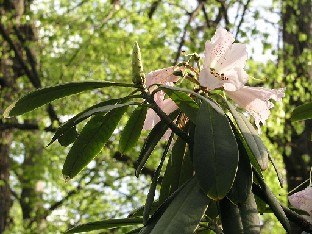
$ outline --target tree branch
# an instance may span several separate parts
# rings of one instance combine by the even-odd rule
[[[204,5],[204,1],[199,1],[199,2],[196,8],[193,12],[190,13],[189,18],[187,22],[184,27],[182,35],[180,39],[180,42],[178,46],[178,50],[177,51],[175,60],[174,65],[177,64],[179,58],[181,53],[182,48],[185,42],[186,32],[187,34],[187,29],[190,24],[194,19],[200,11]]]
[[[50,126],[48,127],[40,128],[38,124],[34,123],[2,123],[0,120],[0,130],[16,129],[23,130],[31,130],[29,131],[38,130],[43,130],[47,132],[54,132],[58,129]]]
[[[238,34],[240,30],[240,28],[244,20],[244,17],[246,12],[248,8],[248,6],[250,2],[250,0],[247,0],[246,4],[244,4],[243,10],[240,20],[238,24],[237,29],[235,36],[235,39],[237,39]]]

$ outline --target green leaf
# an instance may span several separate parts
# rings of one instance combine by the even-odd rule
[[[142,148],[138,159],[136,163],[137,167],[136,166],[135,176],[139,176],[140,173],[146,162],[153,151],[157,144],[165,133],[168,128],[167,124],[163,121],[159,121],[151,131],[147,137]],[[179,113],[176,111],[172,113],[168,116],[172,119],[175,119]]]
[[[307,119],[311,119],[312,117],[312,102],[310,102],[299,106],[295,108],[291,115],[291,120],[294,121],[298,121]]]
[[[71,128],[58,138],[59,143],[63,146],[67,146],[75,141],[78,135],[77,130],[76,132],[76,127],[73,127]]]
[[[261,199],[262,198],[264,198],[265,201],[270,207],[277,218],[283,226],[288,233],[290,230],[290,224],[288,219],[284,212],[282,207],[278,200],[270,189],[266,184],[260,174],[255,170],[253,170],[254,172],[254,174],[261,188],[261,189],[258,193],[258,194],[255,192],[256,195],[262,195]],[[255,186],[253,186],[253,192],[255,188],[258,188]]]
[[[126,105],[124,107],[112,110],[104,116],[98,115],[94,116],[85,126],[82,130],[76,141],[75,141],[66,158],[65,162],[63,166],[63,175],[67,178],[72,178],[78,174],[101,150],[112,134],[121,118],[126,110]]]
[[[239,141],[236,142],[238,143],[239,155],[238,170],[237,170],[235,179],[231,189],[228,195],[227,196],[233,203],[238,204],[245,202],[250,192],[252,184],[252,168],[249,159],[248,154],[242,143]]]
[[[207,103],[203,102],[197,115],[196,126],[194,140],[194,151],[193,160],[195,172],[200,186],[209,197],[215,200],[219,200],[226,196],[232,186],[236,173],[238,162],[238,150],[234,135],[227,119],[225,115],[218,112]]]
[[[256,158],[259,165],[262,170],[263,170],[267,169],[268,165],[268,152],[260,137],[255,129],[252,125],[246,118],[243,114],[237,112],[235,108],[231,103],[227,102],[232,114],[234,117],[238,126],[241,131],[243,136],[247,143],[251,151]]]
[[[50,145],[56,140],[63,135],[73,127],[77,125],[79,123],[93,115],[97,114],[102,113],[108,112],[114,109],[119,108],[130,105],[138,104],[140,103],[131,102],[119,104],[115,103],[120,102],[129,99],[129,97],[124,97],[126,98],[118,99],[112,99],[107,101],[101,102],[86,109],[70,119],[60,127],[58,128],[53,137],[49,143],[48,146]]]
[[[173,137],[173,133],[171,133],[171,135],[167,143],[160,162],[154,174],[146,200],[143,213],[143,224],[146,225],[149,218],[150,212],[151,211],[154,200],[156,188],[158,183],[157,184],[161,171],[162,167],[167,155],[171,145]]]
[[[180,88],[175,86],[171,87],[173,86],[163,85],[159,85],[158,88],[165,91],[168,90],[170,90],[178,92],[186,93],[190,94],[195,97],[201,100],[210,104],[212,108],[221,113],[223,113],[223,109],[222,111],[221,107],[211,100],[189,89]],[[195,107],[193,104],[190,106],[194,108]]]
[[[168,161],[166,169],[161,185],[159,201],[161,203],[166,200],[168,196],[169,196],[175,191],[178,189],[182,165],[185,152],[186,143],[179,137],[178,137],[172,149],[172,153]]]
[[[193,123],[195,123],[196,119],[197,112],[199,108],[198,104],[190,97],[186,94],[183,92],[181,92],[170,89],[163,88],[164,92],[175,102],[182,112],[184,112]]]
[[[92,81],[94,82],[87,81],[89,82],[76,82],[64,84],[59,85],[51,87],[39,89],[27,94],[17,101],[9,106],[5,111],[3,115],[5,118],[11,116],[15,116],[20,115],[35,109],[45,104],[47,104],[57,99],[84,91],[100,88],[114,86],[131,87],[135,87],[131,84],[127,84],[99,81]]]
[[[243,227],[244,233],[249,234],[260,234],[260,218],[258,212],[257,205],[255,200],[254,195],[250,190],[246,200],[246,201],[241,204],[238,205],[241,218]]]
[[[112,219],[100,221],[97,221],[79,225],[70,229],[65,232],[65,234],[77,233],[82,232],[88,232],[96,230],[109,229],[113,228],[126,226],[133,225],[137,225],[142,224],[142,218],[126,218],[124,219]]]
[[[191,233],[193,233],[200,220],[206,209],[210,201],[200,189],[198,185],[197,181],[194,177],[184,186],[182,190],[178,193],[164,213],[158,221],[150,234]]]
[[[119,143],[119,152],[124,153],[128,150],[133,147],[139,138],[141,132],[143,127],[145,118],[146,118],[147,108],[144,106],[139,106],[132,114],[127,123],[123,131],[122,131]]]
[[[239,233],[244,233],[243,230],[243,226],[241,218],[239,211],[238,206],[232,203],[229,199],[225,198],[221,200],[220,199],[219,205],[220,203],[220,212],[223,230],[224,234]]]

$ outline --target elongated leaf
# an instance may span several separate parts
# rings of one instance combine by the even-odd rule
[[[139,106],[132,114],[127,123],[124,129],[121,134],[119,145],[119,152],[124,153],[128,150],[133,147],[139,138],[141,132],[143,127],[147,111],[147,108],[143,106]]]
[[[65,162],[63,166],[63,175],[67,178],[72,178],[78,174],[101,150],[105,144],[112,134],[125,111],[127,107],[125,105],[124,107],[112,110],[104,116],[98,115],[93,117],[86,125],[83,129],[67,155]]]
[[[250,191],[247,197],[246,201],[238,205],[243,227],[244,233],[249,234],[260,234],[260,218],[258,212],[257,206],[253,193]]]
[[[78,135],[78,134],[75,127],[71,127],[73,128],[68,129],[68,131],[66,132],[58,138],[59,143],[63,146],[67,146],[72,143],[74,142]]]
[[[197,180],[193,177],[177,195],[174,199],[161,217],[156,224],[151,233],[152,234],[191,233],[193,233],[200,220],[206,209],[210,201],[200,189],[198,185]]]
[[[163,121],[160,121],[160,122],[156,124],[147,137],[141,150],[139,157],[137,161],[137,165],[136,169],[135,174],[137,177],[139,175],[147,160],[153,151],[157,144],[165,133],[168,128],[167,124]],[[179,113],[176,111],[172,113],[168,116],[172,119],[175,119]]]
[[[186,143],[179,137],[178,137],[172,149],[172,154],[169,159],[168,162],[163,180],[162,181],[160,192],[159,202],[161,203],[166,200],[168,196],[174,192],[179,186],[179,183],[182,165],[185,152]]]
[[[247,151],[246,150],[243,145],[240,141],[238,141],[239,157],[238,168],[234,182],[230,191],[228,195],[227,196],[233,203],[238,204],[245,202],[250,192],[252,184],[252,170]]]
[[[163,85],[159,85],[159,87],[158,88],[165,91],[166,90],[170,90],[174,91],[179,92],[190,94],[195,97],[201,100],[210,104],[213,109],[214,109],[218,112],[222,113],[223,111],[216,103],[209,99],[189,89],[180,88],[175,86],[171,87],[173,86]],[[194,107],[193,104],[192,106]]]
[[[226,197],[219,202],[220,206],[220,210],[222,225],[224,234],[230,234],[235,233],[240,234],[238,233],[243,233],[243,226],[241,218],[239,211],[238,206],[234,204],[229,200]]]
[[[113,109],[119,108],[130,105],[135,104],[135,102],[131,102],[119,104],[115,103],[120,102],[128,99],[130,97],[125,97],[127,98],[117,99],[113,99],[99,103],[90,107],[76,115],[70,119],[64,124],[60,127],[58,128],[53,137],[48,145],[49,146],[50,145],[56,140],[63,135],[68,131],[79,123],[86,119],[95,114],[104,113],[108,112]]]
[[[261,169],[263,170],[267,169],[268,165],[268,152],[260,137],[255,129],[242,113],[237,112],[235,108],[231,103],[227,102],[228,105],[244,137],[251,151],[256,158],[258,163],[259,164]]]
[[[181,110],[181,111],[185,113],[192,122],[195,122],[196,120],[196,115],[199,108],[199,106],[193,99],[183,92],[172,90],[173,89],[162,88],[165,92],[178,106]]]
[[[209,197],[215,200],[219,200],[226,196],[232,186],[236,173],[238,162],[238,150],[234,135],[227,119],[225,115],[215,111],[208,103],[203,102],[197,115],[194,144],[194,151],[193,160],[195,172],[200,186]]]
[[[77,233],[84,232],[88,232],[96,230],[108,229],[112,228],[121,227],[125,226],[142,224],[142,218],[127,218],[123,219],[112,219],[100,221],[97,221],[79,225],[70,229],[65,232],[65,234]]]
[[[255,176],[261,188],[261,194],[258,195],[263,195],[265,200],[272,210],[277,218],[283,226],[288,233],[290,230],[290,224],[288,219],[285,214],[281,205],[273,193],[270,189],[266,184],[263,179],[256,170],[253,170]],[[254,185],[253,187],[253,192],[254,190]]]
[[[312,102],[310,102],[297,107],[297,109],[296,107],[292,113],[291,118],[292,121],[298,121],[308,119],[312,119]]]
[[[150,212],[151,211],[154,200],[157,183],[161,172],[162,167],[167,155],[174,136],[172,132],[171,135],[167,143],[160,162],[154,174],[151,185],[150,186],[149,192],[147,196],[146,201],[144,208],[143,217],[143,224],[146,225],[149,218]]]
[[[134,87],[134,85],[130,84],[117,83],[100,81],[90,81],[86,82],[76,82],[64,84],[59,85],[51,87],[39,89],[28,94],[27,94],[17,101],[9,106],[5,111],[3,117],[15,116],[20,115],[35,109],[45,104],[47,104],[57,99],[74,94],[80,93],[80,92],[99,88],[115,86],[130,87]]]

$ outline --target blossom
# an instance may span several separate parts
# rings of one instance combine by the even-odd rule
[[[222,28],[218,28],[215,34],[212,38],[211,41],[207,41],[205,45],[204,60],[204,66],[200,73],[199,78],[200,85],[209,89],[214,89],[222,87],[226,90],[231,91],[235,91],[242,87],[246,83],[248,79],[248,75],[245,71],[244,68],[247,58],[246,45],[238,43],[233,43],[235,40],[234,36],[229,32]]]
[[[228,96],[241,107],[245,109],[254,117],[256,126],[260,132],[260,127],[259,123],[262,122],[263,125],[268,118],[270,114],[270,109],[275,105],[269,100],[272,99],[276,101],[281,101],[282,97],[284,97],[284,87],[277,90],[259,87],[251,87],[245,86],[236,91],[225,91]]]
[[[296,193],[288,197],[291,205],[298,209],[306,211],[306,212],[310,215],[305,217],[312,223],[312,187],[309,186],[303,190]]]
[[[170,67],[153,71],[147,74],[146,79],[146,85],[149,89],[149,91],[152,91],[156,89],[156,87],[152,85],[157,84],[165,84],[170,86],[174,86],[174,82],[178,81],[180,77],[173,75],[173,71],[174,72],[176,67],[172,66]],[[177,109],[178,109],[178,106],[169,98],[165,99],[165,93],[162,91],[158,91],[158,92],[154,94],[154,100],[158,106],[162,109],[162,111],[168,115]],[[148,130],[152,129],[160,120],[160,117],[155,113],[153,109],[148,109],[147,113],[143,128]],[[182,66],[181,69],[183,70]]]

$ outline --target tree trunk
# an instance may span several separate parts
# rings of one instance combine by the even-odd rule
[[[311,32],[312,20],[311,1],[297,0],[282,0],[283,50],[283,61],[286,92],[286,98],[289,97],[289,101],[286,107],[286,113],[291,113],[294,108],[311,100],[309,94],[311,91],[311,68],[310,59],[312,46],[311,43]],[[284,133],[284,141],[280,147],[284,148],[283,157],[287,174],[288,190],[290,191],[309,178],[309,173],[312,163],[311,157],[312,153],[311,135],[312,129],[312,120],[308,120],[294,123],[289,120],[291,119],[286,119]],[[293,225],[292,233],[301,233],[300,228]]]

